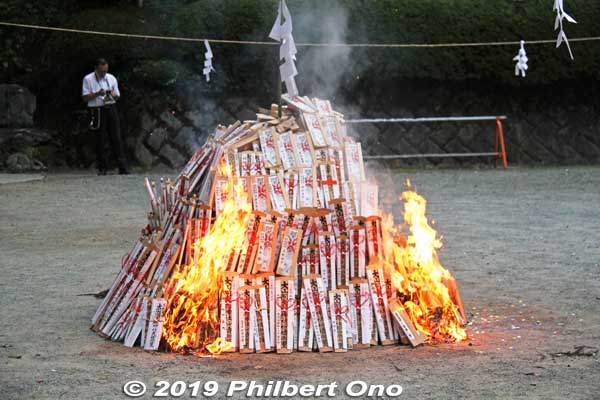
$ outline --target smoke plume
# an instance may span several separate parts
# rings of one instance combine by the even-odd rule
[[[297,80],[301,93],[335,101],[340,95],[340,90],[345,80],[352,80],[351,55],[351,49],[347,47],[301,47],[298,56],[297,66],[299,73]],[[297,42],[328,43],[346,43],[349,30],[349,15],[346,9],[336,1],[329,1],[322,3],[303,5],[301,9],[292,10],[292,16],[294,23],[294,35]]]

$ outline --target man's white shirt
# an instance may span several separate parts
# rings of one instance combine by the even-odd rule
[[[120,93],[117,80],[112,74],[108,73],[102,78],[101,78],[95,74],[97,73],[93,72],[83,77],[82,96],[98,92],[102,89],[114,91],[117,97],[120,97]],[[87,107],[99,107],[105,105],[105,96],[99,96],[87,102]]]

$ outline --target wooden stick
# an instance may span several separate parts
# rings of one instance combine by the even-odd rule
[[[303,287],[306,292],[306,296],[311,314],[312,323],[315,335],[315,341],[318,347],[319,352],[329,352],[333,351],[333,340],[331,332],[331,324],[328,309],[326,303],[326,290],[322,278],[318,275],[309,275],[304,277]]]
[[[347,333],[348,329],[347,325],[350,320],[348,302],[348,293],[345,289],[329,290],[329,301],[331,320],[334,352],[346,352],[348,349],[348,340]]]
[[[390,299],[390,305],[391,311],[395,322],[396,322],[408,339],[413,347],[415,347],[425,342],[426,338],[422,333],[415,328],[410,319],[403,306],[398,299]]]
[[[378,332],[381,344],[387,345],[396,343],[397,339],[392,323],[389,307],[385,284],[383,282],[383,271],[379,266],[371,265],[367,270],[367,276],[369,283],[374,313],[377,325],[377,332]]]
[[[290,353],[294,351],[294,340],[296,333],[296,312],[294,290],[294,284],[293,280],[285,277],[277,277],[275,281],[276,329],[276,349],[277,353]]]

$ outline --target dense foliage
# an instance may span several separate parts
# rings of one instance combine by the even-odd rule
[[[392,43],[425,43],[549,39],[554,38],[552,0],[506,0],[491,2],[468,0],[345,0],[334,1],[287,0],[295,21],[295,37],[298,42],[335,40],[353,42]],[[195,1],[173,0],[148,0],[142,9],[136,8],[133,1],[94,2],[48,0],[42,3],[19,0],[8,0],[0,4],[0,14],[4,20],[121,32],[200,37],[265,40],[275,15],[277,0],[207,0]],[[0,58],[2,81],[40,70],[43,65],[69,65],[81,69],[100,53],[117,63],[126,64],[128,72],[147,60],[155,61],[166,60],[181,64],[180,68],[190,71],[201,69],[202,49],[200,45],[172,42],[153,42],[141,40],[55,33],[8,28],[0,28],[4,50]],[[347,80],[357,76],[383,77],[387,80],[423,78],[445,80],[490,79],[512,82],[511,59],[518,47],[501,47],[434,49],[355,49],[348,53],[343,66]],[[585,76],[597,77],[600,67],[599,42],[571,43],[577,60],[571,61],[564,46],[556,50],[552,44],[527,47],[531,60],[529,82],[542,83]],[[270,47],[213,45],[216,65],[222,69],[233,82],[245,81],[250,70],[254,84],[272,82],[276,51]],[[578,20],[578,24],[567,24],[566,29],[569,37],[600,36],[600,3],[581,0],[568,0],[565,7]],[[144,74],[144,80],[159,79],[158,85],[188,75],[169,67],[171,77],[155,73]],[[300,48],[299,61],[307,53],[321,51],[326,58],[326,50]]]

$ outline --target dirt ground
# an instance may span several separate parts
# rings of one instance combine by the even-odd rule
[[[536,169],[396,170],[381,180],[387,192],[400,191],[407,176],[429,201],[429,213],[445,241],[440,260],[456,276],[471,320],[468,340],[458,345],[423,346],[417,349],[395,346],[338,354],[234,355],[210,358],[146,352],[102,339],[87,328],[100,300],[92,296],[79,296],[107,289],[115,277],[121,256],[129,250],[144,223],[147,204],[141,176],[97,176],[77,174],[51,175],[39,182],[0,185],[0,300],[0,399],[124,399],[123,384],[131,379],[146,382],[151,393],[156,380],[217,381],[222,385],[217,398],[223,398],[226,385],[232,380],[289,380],[302,384],[339,382],[338,398],[344,398],[343,385],[360,378],[370,384],[400,384],[404,389],[400,399],[600,399],[600,281],[598,277],[600,258],[600,167],[538,168]]]

